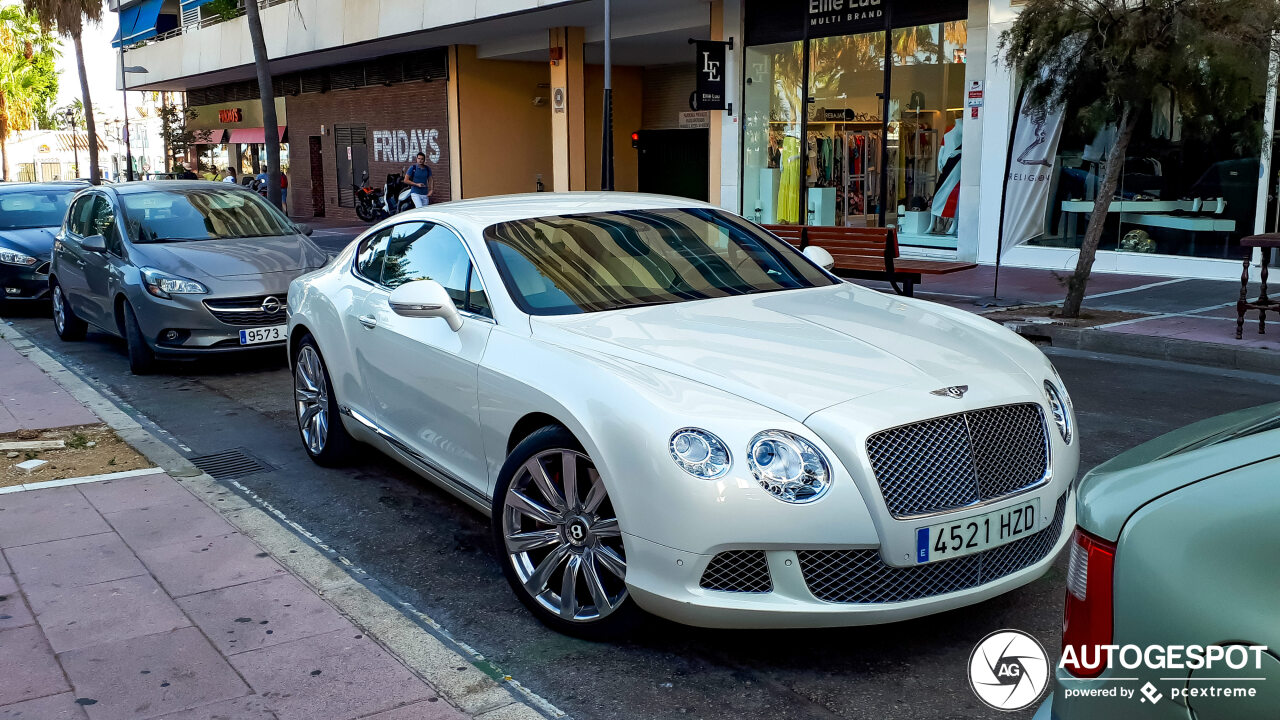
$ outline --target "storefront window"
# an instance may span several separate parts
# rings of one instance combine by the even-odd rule
[[[747,48],[745,52],[743,200],[743,212],[754,221],[765,224],[794,224],[799,222],[801,160],[800,146],[803,75],[803,42],[790,42]]]
[[[1239,147],[1237,128],[1218,128],[1211,138],[1184,137],[1180,116],[1169,97],[1155,98],[1144,111],[1126,153],[1119,185],[1110,207],[1099,249],[1132,253],[1221,258],[1242,258],[1239,238],[1252,234],[1260,163],[1256,150]],[[1031,245],[1080,248],[1115,135],[1114,125],[1095,132],[1085,130],[1078,111],[1068,110],[1054,166],[1043,235],[1027,242]]]

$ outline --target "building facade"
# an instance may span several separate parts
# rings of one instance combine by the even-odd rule
[[[1015,80],[997,55],[998,39],[1019,11],[1010,0],[946,0],[924,5],[896,0],[613,0],[613,132],[616,189],[682,195],[710,201],[763,223],[896,227],[905,254],[1039,267],[1073,268],[1106,151],[1106,130],[1084,138],[1067,107],[1060,130],[1043,114],[1020,119],[1042,153],[1009,153],[1011,129],[1021,110]],[[366,174],[378,186],[423,151],[434,171],[433,201],[542,190],[592,190],[601,187],[603,0],[260,0],[290,181],[289,211],[296,216],[354,217],[351,188]],[[1119,204],[1111,215],[1096,269],[1177,276],[1238,277],[1241,236],[1253,233],[1257,219],[1259,159],[1222,142],[1182,139],[1176,106],[1153,97],[1149,124],[1126,159]],[[184,90],[201,127],[227,160],[256,157],[263,132],[246,19],[208,14],[201,0],[138,0],[124,3],[125,63],[149,69],[129,76],[130,89]],[[693,109],[700,77],[722,83],[725,109]],[[1038,203],[1005,202],[1006,186],[1035,181],[1049,189]],[[1019,217],[1030,231],[1004,242],[1005,216]],[[698,56],[695,41],[717,41],[724,54]]]

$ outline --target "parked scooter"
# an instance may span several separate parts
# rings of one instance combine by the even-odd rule
[[[414,204],[411,198],[412,186],[405,183],[401,174],[395,173],[387,175],[387,182],[383,190],[383,201],[382,208],[388,216],[413,208]]]
[[[368,181],[368,172],[364,171],[359,185],[353,184],[353,193],[357,215],[362,221],[373,222],[387,216],[383,201],[383,191],[372,188]]]

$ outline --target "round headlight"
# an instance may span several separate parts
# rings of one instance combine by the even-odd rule
[[[669,444],[670,453],[676,464],[689,474],[700,479],[715,479],[727,474],[732,461],[727,447],[715,434],[696,428],[683,428],[672,434]]]
[[[1045,393],[1053,418],[1054,423],[1058,428],[1065,443],[1071,444],[1073,433],[1071,415],[1068,402],[1065,398],[1065,393],[1058,390],[1052,382],[1046,380],[1044,383]]]
[[[750,469],[762,487],[779,499],[789,503],[803,504],[817,500],[827,491],[831,483],[831,474],[829,465],[819,449],[800,436],[782,430],[769,430],[757,434],[750,443],[747,458]]]

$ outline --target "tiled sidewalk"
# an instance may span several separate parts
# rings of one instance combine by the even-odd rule
[[[423,720],[465,717],[256,545],[168,475],[152,475],[0,495],[0,718],[31,720],[73,718],[139,720],[158,718],[192,720],[279,718],[313,720]]]
[[[0,433],[7,433],[22,429],[35,430],[93,424],[101,422],[92,412],[85,408],[59,385],[5,342],[0,342]]]

